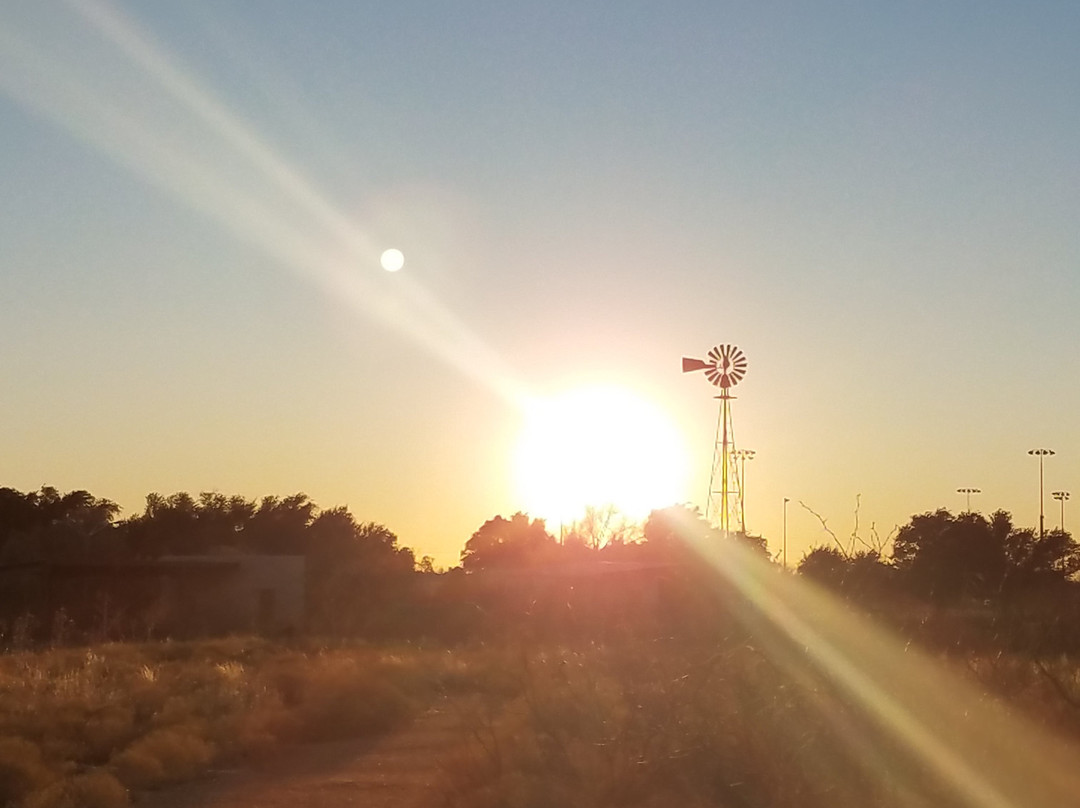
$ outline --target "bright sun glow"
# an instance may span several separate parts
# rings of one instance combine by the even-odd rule
[[[526,411],[526,421],[517,448],[515,468],[518,493],[528,514],[556,522],[571,522],[581,517],[587,506],[613,506],[631,518],[644,518],[651,510],[676,503],[684,497],[689,458],[681,434],[666,415],[642,397],[624,388],[595,387],[575,390],[551,399],[534,402]]]

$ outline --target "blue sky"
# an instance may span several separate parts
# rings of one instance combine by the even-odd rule
[[[703,505],[715,413],[707,384],[678,374],[678,359],[726,341],[740,345],[751,361],[735,411],[739,441],[758,450],[748,480],[748,526],[777,542],[784,496],[794,548],[827,539],[800,499],[845,535],[858,494],[863,524],[885,532],[921,510],[962,505],[957,486],[980,486],[979,508],[1009,508],[1023,525],[1037,520],[1037,469],[1026,450],[1049,445],[1048,489],[1076,485],[1080,256],[1080,54],[1080,12],[1071,4],[599,4],[259,3],[107,4],[90,1],[19,6],[0,13],[0,359],[0,483],[86,488],[136,510],[147,491],[212,490],[256,495],[304,490],[322,505],[348,504],[360,518],[385,522],[407,544],[449,562],[481,521],[519,506],[507,473],[520,415],[507,400],[508,386],[547,392],[598,380],[638,389],[670,413],[695,451],[690,499]],[[401,278],[386,278],[372,259],[383,246],[401,246],[408,260]]]

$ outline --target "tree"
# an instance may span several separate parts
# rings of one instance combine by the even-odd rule
[[[680,555],[693,544],[707,541],[715,536],[715,531],[707,523],[698,509],[685,505],[674,505],[666,508],[652,511],[645,522],[643,533],[646,545],[657,553]]]
[[[893,560],[901,577],[914,592],[939,602],[990,598],[999,592],[1006,571],[1005,541],[1011,530],[1011,518],[1004,512],[995,513],[989,521],[980,514],[966,512],[955,516],[944,508],[934,512],[913,516],[908,524],[900,528],[894,541]]]
[[[1080,570],[1080,549],[1069,533],[1059,530],[1051,531],[1041,538],[1036,537],[1032,529],[1012,530],[1004,543],[1007,566],[1002,588],[1009,594],[1039,587],[1051,586],[1066,580]]]
[[[665,555],[679,556],[695,546],[702,548],[724,541],[723,534],[708,523],[696,507],[684,505],[674,505],[651,513],[646,521],[643,532],[646,543],[655,552]],[[762,537],[739,532],[729,533],[730,538],[764,557],[768,558],[767,541]]]
[[[25,494],[10,487],[0,487],[0,544],[4,543],[10,536],[19,533],[26,533],[42,522],[42,516],[37,507],[37,496],[34,492]]]
[[[571,525],[565,543],[570,544],[576,540],[591,550],[600,550],[612,544],[624,544],[636,542],[641,538],[642,527],[612,506],[598,507],[588,506],[583,517]]]
[[[550,562],[556,556],[558,545],[553,536],[549,534],[542,519],[533,519],[519,511],[508,520],[499,515],[484,523],[467,542],[461,556],[463,568],[469,571],[493,569],[522,568]]]
[[[848,557],[836,547],[828,546],[818,546],[809,550],[799,563],[798,572],[807,578],[835,590],[841,589],[850,569],[850,563]]]
[[[252,552],[268,554],[297,555],[305,554],[305,541],[307,529],[313,524],[318,508],[303,492],[282,498],[271,496],[263,497],[244,531],[244,546]]]
[[[147,495],[143,513],[128,520],[125,526],[130,538],[130,544],[138,555],[151,558],[163,555],[201,555],[222,547],[238,548],[243,541],[244,532],[249,524],[255,508],[254,503],[237,496],[229,497],[216,493],[204,492],[196,499],[186,492],[179,492],[166,496],[155,492]]]
[[[120,508],[112,501],[95,497],[83,489],[62,494],[55,488],[46,486],[35,492],[24,494],[10,488],[0,488],[0,559],[6,562],[98,558],[115,554],[121,550],[115,520]]]
[[[892,583],[893,568],[883,560],[877,551],[871,550],[858,551],[849,556],[835,546],[820,546],[810,550],[799,563],[798,570],[801,575],[822,585],[862,601],[868,601],[887,593]]]
[[[415,560],[412,550],[398,546],[397,536],[384,526],[371,522],[359,524],[345,507],[337,507],[320,513],[306,530],[305,542],[307,561],[308,598],[312,624],[319,629],[337,634],[385,630],[395,608],[411,595],[409,584],[414,574]]]
[[[902,578],[915,593],[943,602],[965,599],[991,599],[1005,593],[1012,593],[1062,582],[1080,570],[1080,550],[1069,534],[1054,530],[1040,538],[1030,529],[1017,529],[1006,511],[995,512],[989,519],[979,514],[965,513],[954,516],[945,510],[913,516],[911,522],[900,529],[894,542],[893,559]]]

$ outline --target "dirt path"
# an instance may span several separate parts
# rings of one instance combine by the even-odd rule
[[[216,771],[200,780],[143,796],[136,805],[158,808],[338,808],[357,805],[366,808],[424,808],[440,805],[444,786],[441,762],[460,743],[460,720],[447,703],[433,707],[406,726],[378,740],[349,741],[299,746],[251,768]]]

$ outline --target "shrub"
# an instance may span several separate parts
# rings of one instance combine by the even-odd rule
[[[194,728],[178,726],[153,731],[136,741],[113,758],[112,765],[119,779],[129,787],[139,789],[152,789],[168,783],[191,778],[207,765],[214,757],[214,748]]]
[[[275,672],[273,679],[282,703],[282,712],[270,725],[272,733],[281,740],[287,742],[320,741],[376,734],[388,730],[406,717],[412,708],[408,697],[397,687],[389,682],[382,671],[359,665],[352,659],[338,657],[297,660]]]
[[[18,802],[28,793],[49,783],[53,778],[53,774],[45,764],[40,748],[35,744],[22,738],[14,737],[0,737],[0,804],[10,804]]]
[[[94,770],[52,784],[30,795],[24,803],[24,808],[126,808],[130,802],[127,790],[112,774],[101,770]]]

